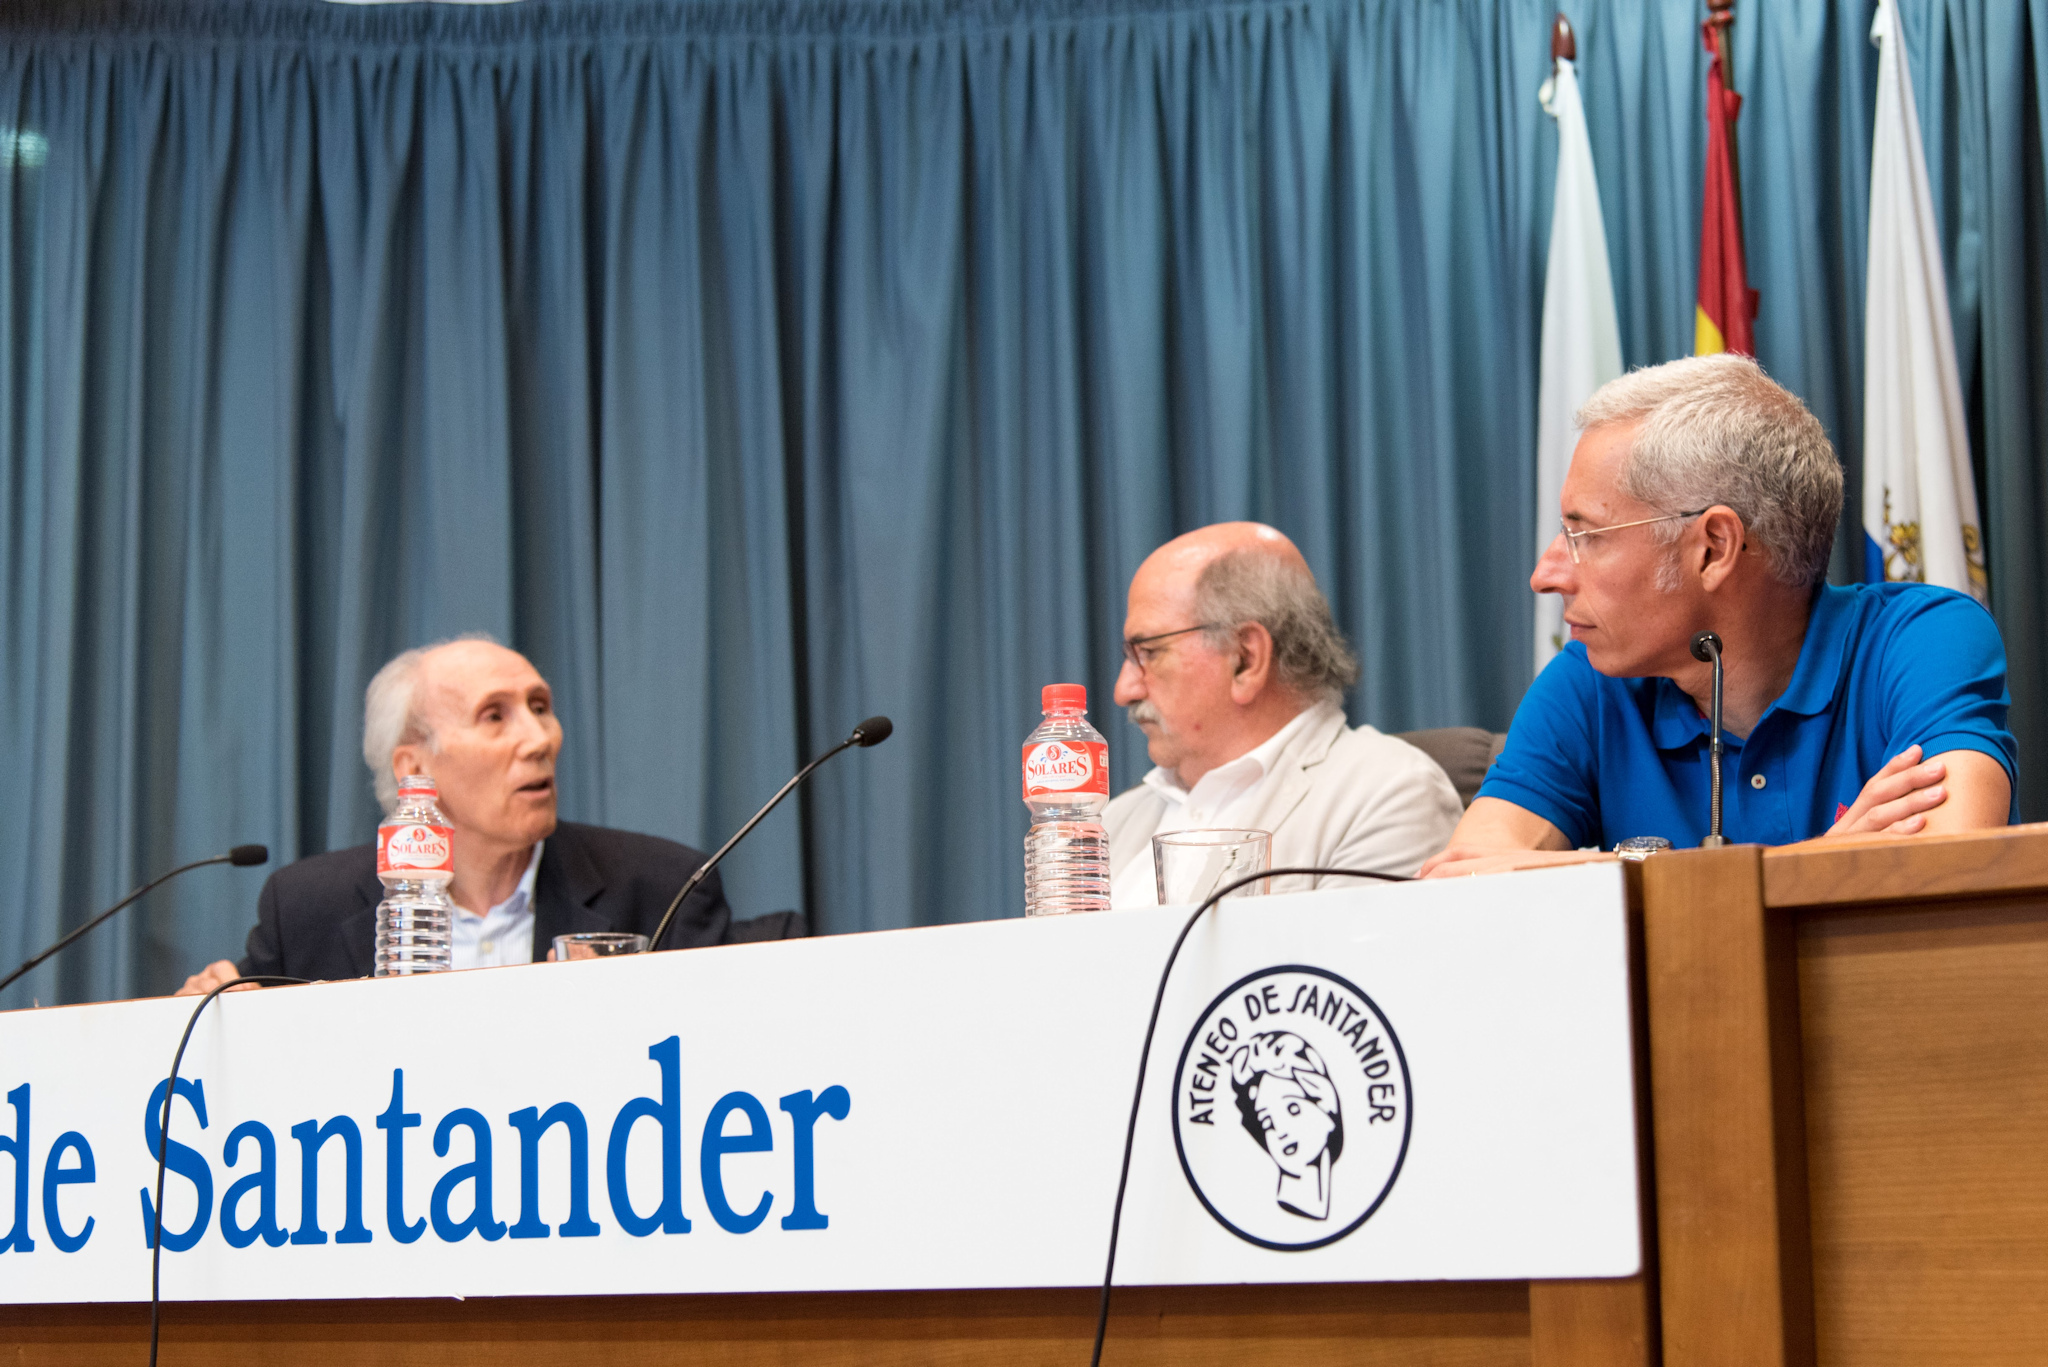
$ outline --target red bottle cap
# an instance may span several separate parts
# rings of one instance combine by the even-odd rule
[[[1086,711],[1087,696],[1085,685],[1068,683],[1045,685],[1042,690],[1041,701],[1042,711],[1069,710]]]

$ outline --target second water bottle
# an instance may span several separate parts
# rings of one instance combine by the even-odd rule
[[[1101,815],[1109,800],[1107,741],[1086,720],[1086,687],[1078,684],[1053,684],[1042,689],[1043,722],[1026,740],[1023,747],[1023,797],[1033,816],[1025,844],[1026,916],[1109,910],[1111,904],[1108,842]]]

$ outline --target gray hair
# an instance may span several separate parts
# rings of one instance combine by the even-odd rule
[[[385,813],[395,809],[397,798],[397,781],[392,771],[392,755],[401,745],[422,744],[435,749],[433,729],[417,708],[417,687],[421,664],[429,652],[457,642],[480,641],[495,645],[500,644],[490,633],[471,632],[404,651],[389,661],[372,677],[365,694],[363,757],[372,772],[377,799]]]
[[[1637,424],[1620,485],[1625,494],[1647,505],[1671,513],[1721,504],[1733,510],[1765,551],[1773,576],[1791,587],[1808,587],[1824,579],[1843,501],[1844,473],[1823,427],[1800,399],[1770,379],[1752,359],[1734,353],[1681,359],[1631,372],[1602,386],[1575,415],[1581,431],[1619,424]],[[1683,532],[1683,523],[1669,522],[1652,528],[1657,541],[1670,546]]]
[[[1328,603],[1311,575],[1297,563],[1258,549],[1240,549],[1218,556],[1202,568],[1195,587],[1195,612],[1210,628],[1205,634],[1216,649],[1229,649],[1242,627],[1256,622],[1267,630],[1274,643],[1274,672],[1285,689],[1311,701],[1336,701],[1359,678],[1359,666],[1335,623]]]

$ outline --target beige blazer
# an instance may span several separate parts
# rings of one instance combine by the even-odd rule
[[[1264,796],[1243,820],[1244,826],[1272,834],[1272,866],[1340,867],[1412,875],[1427,858],[1446,846],[1463,809],[1445,772],[1420,749],[1367,725],[1351,729],[1341,709],[1331,708],[1305,726],[1276,757],[1275,768],[1284,777],[1264,788]],[[1135,859],[1151,860],[1150,841],[1166,811],[1166,800],[1142,782],[1113,799],[1104,813],[1113,876]],[[1275,892],[1359,885],[1359,879],[1280,880]]]

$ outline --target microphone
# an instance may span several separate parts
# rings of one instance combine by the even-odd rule
[[[85,924],[77,928],[0,980],[0,990],[62,950],[159,885],[181,874],[203,866],[225,863],[238,867],[258,866],[268,862],[268,848],[257,843],[234,846],[229,852],[182,865],[146,883]]]
[[[887,716],[873,716],[859,723],[845,740],[811,761],[790,780],[731,838],[694,871],[669,905],[649,942],[647,953],[656,950],[682,902],[698,887],[722,859],[792,791],[825,762],[849,748],[875,746],[892,735],[893,725]]]
[[[1694,659],[1713,664],[1710,754],[1710,832],[1701,843],[1703,848],[1719,847],[1728,844],[1722,833],[1722,778],[1723,664],[1721,639],[1713,631],[1701,631],[1692,636],[1690,648]]]

